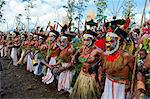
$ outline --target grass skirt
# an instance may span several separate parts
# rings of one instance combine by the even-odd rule
[[[71,99],[98,99],[100,96],[100,92],[96,82],[95,77],[89,74],[85,73],[81,70],[80,74],[79,75],[73,88],[72,92],[70,96]]]

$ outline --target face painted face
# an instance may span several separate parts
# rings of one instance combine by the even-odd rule
[[[116,51],[118,50],[119,46],[119,41],[118,37],[116,37],[108,35],[105,40],[106,48],[106,53],[108,54],[112,54]]]
[[[51,42],[53,42],[55,40],[55,36],[54,35],[50,35],[52,36],[49,36]]]
[[[22,41],[25,41],[25,36],[23,34],[21,37]]]
[[[141,59],[143,59],[147,56],[146,55],[145,51],[141,51],[139,52]]]
[[[68,44],[68,39],[62,39],[61,41],[61,45],[62,47],[66,47]]]
[[[33,36],[35,37],[32,39],[36,41],[38,39],[37,36]]]
[[[43,38],[39,38],[39,42],[42,43],[43,42]]]
[[[117,42],[117,39],[114,37],[109,36],[107,37],[106,38],[106,49],[109,51],[113,50],[116,46]]]
[[[31,34],[29,37],[29,40],[32,40],[33,38],[33,36]]]
[[[88,39],[84,39],[84,45],[87,46],[91,46],[92,42],[92,41],[89,37]]]

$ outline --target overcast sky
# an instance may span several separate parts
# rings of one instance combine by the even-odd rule
[[[30,27],[34,27],[34,26],[36,23],[37,20],[37,24],[41,26],[46,26],[49,20],[52,24],[56,19],[58,22],[58,19],[61,24],[62,22],[62,21],[66,15],[67,14],[66,9],[63,8],[64,5],[67,5],[67,1],[69,0],[34,0],[35,8],[30,11],[30,15],[31,19],[30,23]],[[6,1],[6,5],[4,7],[4,17],[7,21],[9,29],[13,29],[15,26],[15,16],[22,13],[23,17],[21,17],[21,21],[26,24],[27,24],[27,21],[25,15],[26,15],[25,10],[25,5],[27,5],[27,0],[4,0]],[[111,12],[109,11],[114,8],[113,7],[112,1],[114,1],[115,10],[116,8],[117,10],[117,5],[119,1],[119,5],[118,8],[121,7],[121,3],[125,0],[108,0],[108,7],[106,11],[105,10],[105,15],[110,16],[107,18],[111,18],[112,16]],[[141,19],[141,16],[144,5],[145,0],[133,0],[135,1],[137,6],[136,7],[135,11],[137,12],[136,19],[136,20],[134,21],[139,22],[139,19]],[[84,18],[86,18],[86,13],[90,10],[91,10],[96,13],[96,8],[93,2],[91,2],[95,0],[90,0],[90,1],[87,8],[84,13]],[[146,13],[146,17],[147,19],[150,18],[150,5],[147,5]],[[3,25],[3,28],[6,28],[6,23],[4,27]],[[117,16],[121,16],[121,12],[120,14]]]

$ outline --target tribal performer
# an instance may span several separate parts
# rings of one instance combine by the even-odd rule
[[[34,40],[34,35],[31,33],[30,32],[28,39],[29,40],[27,46],[27,50],[29,50],[29,53],[27,55],[27,69],[26,67],[27,71],[33,72],[31,71],[33,71],[33,67],[32,60],[33,54],[31,50],[31,47],[33,47],[35,43]],[[35,38],[36,38],[36,37],[35,36]]]
[[[96,99],[100,98],[100,92],[99,87],[96,81],[96,72],[92,66],[100,60],[100,58],[99,53],[95,54],[95,50],[96,50],[98,49],[94,48],[93,44],[94,38],[92,35],[88,34],[85,34],[83,35],[84,41],[83,40],[84,43],[81,49],[80,50],[79,62],[83,63],[82,64],[81,70],[79,75],[73,88],[73,90],[71,94],[71,98],[74,99]],[[104,46],[102,49],[104,50]],[[95,69],[99,69],[97,68],[95,67]],[[97,65],[99,64],[95,64]]]
[[[147,53],[145,49],[141,49],[139,52],[140,60],[139,58],[136,71],[136,75],[135,90],[134,95],[136,98],[137,99],[141,99],[144,94],[148,96],[150,95],[150,66],[149,68],[150,64],[150,54]]]
[[[14,38],[13,36],[14,39],[12,41],[12,45],[9,45],[9,48],[13,48],[11,50],[11,57],[13,61],[13,65],[16,66],[17,66],[18,57],[17,50],[20,46],[19,42],[19,38],[17,34],[14,34]]]
[[[103,55],[103,72],[107,73],[106,74],[106,77],[104,91],[102,95],[102,99],[125,99],[127,94],[127,86],[129,86],[129,73],[132,72],[134,64],[134,57],[127,52],[121,49],[120,47],[121,43],[120,44],[119,40],[124,38],[123,37],[122,35],[121,37],[116,34],[117,33],[108,32],[106,35],[105,44],[106,44],[105,48],[106,50]],[[98,48],[100,47],[98,45],[94,45]],[[98,76],[101,76],[101,72],[100,75]]]
[[[122,99],[123,97],[125,98],[127,94],[126,91],[127,91],[126,89],[127,87],[125,86],[129,85],[129,73],[132,72],[134,64],[134,57],[127,52],[123,50],[119,47],[120,45],[119,40],[119,36],[114,33],[107,33],[106,38],[106,50],[103,65],[103,69],[106,73],[107,76],[106,77],[104,92],[102,98],[103,99]]]
[[[58,91],[64,90],[65,93],[65,91],[70,93],[70,92],[72,88],[71,89],[71,84],[73,77],[74,73],[72,59],[74,53],[74,49],[73,48],[69,42],[67,35],[63,35],[62,37],[61,35],[60,42],[60,46],[59,44],[61,51],[61,53],[60,51],[58,62],[54,65],[58,66],[56,65],[61,65],[61,67],[59,67],[59,71],[61,72],[58,79]]]
[[[47,45],[44,38],[45,37],[39,36],[39,42],[35,42],[37,43],[33,46],[37,49],[34,51],[32,62],[32,63],[35,68],[34,69],[34,74],[37,75],[41,75],[43,73],[44,75],[43,70],[43,66],[44,64],[42,63],[45,63],[46,59],[47,52],[46,54],[48,46]]]
[[[4,48],[6,45],[6,41],[4,35],[5,34],[0,34],[0,51],[1,57],[4,57]]]
[[[56,61],[58,57],[60,52],[60,48],[57,43],[57,39],[59,34],[57,33],[51,32],[50,31],[49,36],[47,40],[48,48],[48,53],[47,58],[49,59],[49,63],[46,75],[43,77],[42,78],[42,82],[47,83],[45,84],[49,84],[52,83],[54,79],[54,74],[53,76],[52,71],[53,65],[55,65],[57,61]]]
[[[21,56],[18,62],[17,61],[18,66],[19,64],[23,64],[26,63],[26,62],[27,58],[26,60],[25,55],[27,51],[26,49],[28,41],[27,43],[27,37],[28,37],[26,33],[23,33],[21,36],[21,43],[22,41],[21,46]]]
[[[1,44],[0,45],[1,57],[8,57],[6,56],[10,55],[10,53],[11,49],[8,48],[11,42],[12,42],[11,38],[13,38],[9,35],[2,34],[1,37],[1,42],[0,40]],[[12,45],[12,44],[11,43],[11,45]],[[9,52],[9,53],[8,54],[8,52]]]

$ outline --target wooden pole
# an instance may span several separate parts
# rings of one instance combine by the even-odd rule
[[[140,25],[141,27],[139,28],[142,28],[143,20],[145,13],[146,6],[147,2],[147,0],[145,0],[145,3],[144,8],[142,14],[141,22]],[[140,36],[141,38],[141,33],[143,32],[140,32]]]
[[[136,65],[138,58],[138,52],[139,52],[141,48],[140,49],[140,44],[138,42],[138,47],[136,52],[135,55],[134,67],[132,76],[131,87],[129,99],[132,99],[133,92],[134,86],[135,75],[136,69]],[[146,6],[147,0],[145,0],[145,4],[144,7],[141,21],[141,25],[139,26],[142,26],[144,14]],[[139,37],[141,37],[141,36],[142,30],[141,32],[142,27],[140,27],[140,33]]]

